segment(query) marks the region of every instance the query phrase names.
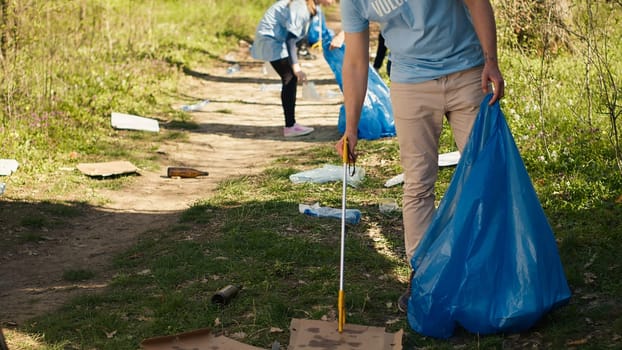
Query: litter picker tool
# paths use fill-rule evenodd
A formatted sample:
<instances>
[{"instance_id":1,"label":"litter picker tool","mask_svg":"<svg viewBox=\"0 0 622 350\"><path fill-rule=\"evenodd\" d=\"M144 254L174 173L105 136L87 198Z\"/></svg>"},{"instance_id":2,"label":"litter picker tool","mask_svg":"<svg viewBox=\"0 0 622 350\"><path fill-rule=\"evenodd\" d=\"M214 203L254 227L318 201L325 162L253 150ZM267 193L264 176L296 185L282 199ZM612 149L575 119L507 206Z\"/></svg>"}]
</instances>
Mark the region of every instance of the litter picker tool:
<instances>
[{"instance_id":1,"label":"litter picker tool","mask_svg":"<svg viewBox=\"0 0 622 350\"><path fill-rule=\"evenodd\" d=\"M346 194L348 173L350 149L348 141L345 136L343 139L343 150L342 154L343 164L342 198L341 227L340 263L340 275L338 301L338 332L341 333L345 324L345 302L344 279L344 266L346 221Z\"/></svg>"}]
</instances>

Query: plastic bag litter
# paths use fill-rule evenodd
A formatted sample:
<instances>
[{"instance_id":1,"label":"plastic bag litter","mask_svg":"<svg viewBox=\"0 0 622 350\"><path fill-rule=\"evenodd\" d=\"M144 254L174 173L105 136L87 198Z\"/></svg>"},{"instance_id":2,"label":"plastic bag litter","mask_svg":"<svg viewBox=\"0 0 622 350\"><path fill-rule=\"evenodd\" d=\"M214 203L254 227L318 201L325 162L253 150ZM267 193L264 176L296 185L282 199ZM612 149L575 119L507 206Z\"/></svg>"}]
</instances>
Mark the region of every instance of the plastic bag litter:
<instances>
[{"instance_id":1,"label":"plastic bag litter","mask_svg":"<svg viewBox=\"0 0 622 350\"><path fill-rule=\"evenodd\" d=\"M294 183L303 183L307 182L316 183L324 183L334 181L342 181L343 175L343 165L339 166L330 164L326 164L320 168L313 169L293 174L288 178ZM364 168L357 166L354 170L354 174L348 171L347 180L348 185L355 187L364 179L365 173Z\"/></svg>"},{"instance_id":2,"label":"plastic bag litter","mask_svg":"<svg viewBox=\"0 0 622 350\"><path fill-rule=\"evenodd\" d=\"M365 98L358 129L358 138L372 140L384 137L391 137L396 135L392 108L389 93L389 89L377 72L369 64L367 93ZM330 43L335 34L326 27L326 22L323 13L319 12L317 18L318 23L312 23L308 35L309 42L313 44L312 39L321 41L323 56L333 72L337 82L341 91L343 91L342 74L342 69L345 50L345 45L339 48L330 49ZM340 113L338 121L338 131L343 134L345 131L345 107L343 104L340 109Z\"/></svg>"},{"instance_id":3,"label":"plastic bag litter","mask_svg":"<svg viewBox=\"0 0 622 350\"><path fill-rule=\"evenodd\" d=\"M473 333L488 334L503 332L521 332L531 327L547 312L566 303L571 296L558 252L556 241L498 103L488 107L490 94L483 101L469 140L446 193L441 201L431 224L414 254L411 264L415 271L408 308L408 321L412 328L423 335L440 338L450 337L458 324Z\"/></svg>"}]
</instances>

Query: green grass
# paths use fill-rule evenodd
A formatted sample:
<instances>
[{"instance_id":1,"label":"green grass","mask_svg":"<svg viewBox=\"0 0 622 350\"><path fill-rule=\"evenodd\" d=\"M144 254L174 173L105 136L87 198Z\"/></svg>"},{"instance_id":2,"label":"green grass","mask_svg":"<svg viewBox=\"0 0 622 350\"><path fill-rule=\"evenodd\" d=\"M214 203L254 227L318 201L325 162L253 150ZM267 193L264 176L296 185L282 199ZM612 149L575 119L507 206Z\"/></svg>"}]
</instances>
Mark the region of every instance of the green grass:
<instances>
[{"instance_id":1,"label":"green grass","mask_svg":"<svg viewBox=\"0 0 622 350\"><path fill-rule=\"evenodd\" d=\"M317 201L326 206L339 206L341 195L339 183L315 184L292 184L288 175L324 163L339 163L329 144L304 152L315 156L282 157L260 175L229 179L221 184L215 194L187 210L176 225L167 230L144 234L137 245L117 257L110 269L116 274L113 282L102 292L77 298L57 312L31 320L23 329L26 333L44 335L48 345L69 344L66 348L133 349L145 338L206 327L249 344L267 349L274 340L287 345L289 337L288 326L292 318L318 319L335 317L338 286L340 220L312 218L298 213L297 203ZM487 349L534 345L547 348L563 348L585 342L582 348L597 349L619 345L622 322L621 288L617 253L621 248L622 209L620 205L602 200L600 204L586 209L562 207L563 198L554 197L546 212L559 242L560 254L573 294L570 304L548 314L532 330L519 334L480 336L459 329L449 341L423 337L411 331L403 315L396 310L395 302L403 289L408 270L402 258L403 250L400 214L380 214L377 204L380 198L396 198L401 205L400 188L383 188L382 183L398 169L395 139L360 142L365 155L359 162L366 171L366 178L358 188L348 189L348 205L363 211L363 222L348 227L346 246L346 303L349 323L384 327L390 332L405 329L404 347ZM242 291L224 308L211 304L211 295L228 284L241 285ZM437 193L441 196L453 173L453 168L441 169ZM545 179L543 189L554 185L550 173L530 168L531 176ZM269 332L274 327L285 331L281 333ZM580 191L572 195L584 197L589 195Z\"/></svg>"}]
</instances>

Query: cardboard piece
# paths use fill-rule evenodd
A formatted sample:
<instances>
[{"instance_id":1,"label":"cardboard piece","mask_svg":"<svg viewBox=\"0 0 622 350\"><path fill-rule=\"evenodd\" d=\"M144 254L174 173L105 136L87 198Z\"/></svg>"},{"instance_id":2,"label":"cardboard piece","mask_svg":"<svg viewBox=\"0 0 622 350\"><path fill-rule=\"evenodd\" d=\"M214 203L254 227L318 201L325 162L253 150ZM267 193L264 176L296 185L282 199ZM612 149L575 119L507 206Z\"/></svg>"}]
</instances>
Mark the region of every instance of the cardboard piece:
<instances>
[{"instance_id":1,"label":"cardboard piece","mask_svg":"<svg viewBox=\"0 0 622 350\"><path fill-rule=\"evenodd\" d=\"M292 319L290 326L290 341L287 350L303 349L307 350L316 349L347 350L364 350L368 349L381 350L402 350L402 344L403 330L393 333L386 333L384 328L365 326L345 323L342 334L338 332L338 326L337 322L330 322L318 320L314 320Z\"/></svg>"},{"instance_id":2,"label":"cardboard piece","mask_svg":"<svg viewBox=\"0 0 622 350\"><path fill-rule=\"evenodd\" d=\"M110 176L126 174L133 173L137 172L138 168L128 161L111 161L113 162L93 163L81 163L77 165L77 169L86 175L94 177L95 176L106 177Z\"/></svg>"},{"instance_id":3,"label":"cardboard piece","mask_svg":"<svg viewBox=\"0 0 622 350\"><path fill-rule=\"evenodd\" d=\"M205 328L175 335L158 337L147 339L141 342L141 348L147 350L257 350L262 348L254 347L231 339L224 336L216 336L211 332L209 328Z\"/></svg>"},{"instance_id":4,"label":"cardboard piece","mask_svg":"<svg viewBox=\"0 0 622 350\"><path fill-rule=\"evenodd\" d=\"M113 128L121 129L136 130L155 132L159 132L159 126L158 121L154 119L137 116L135 115L112 112L111 115L111 124Z\"/></svg>"}]
</instances>

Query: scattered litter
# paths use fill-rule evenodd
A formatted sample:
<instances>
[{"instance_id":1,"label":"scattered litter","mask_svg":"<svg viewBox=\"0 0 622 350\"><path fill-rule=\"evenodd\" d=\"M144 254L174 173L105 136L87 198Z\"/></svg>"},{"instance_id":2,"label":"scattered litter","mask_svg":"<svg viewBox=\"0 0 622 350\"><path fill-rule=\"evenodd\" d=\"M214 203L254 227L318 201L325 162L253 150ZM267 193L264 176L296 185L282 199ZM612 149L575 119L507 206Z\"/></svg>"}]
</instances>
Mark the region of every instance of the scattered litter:
<instances>
[{"instance_id":1,"label":"scattered litter","mask_svg":"<svg viewBox=\"0 0 622 350\"><path fill-rule=\"evenodd\" d=\"M329 99L333 98L337 98L342 96L341 91L337 90L329 90L325 92L325 97Z\"/></svg>"},{"instance_id":2,"label":"scattered litter","mask_svg":"<svg viewBox=\"0 0 622 350\"><path fill-rule=\"evenodd\" d=\"M227 285L227 286L219 290L212 296L211 300L213 304L227 305L239 292L241 288L233 285Z\"/></svg>"},{"instance_id":3,"label":"scattered litter","mask_svg":"<svg viewBox=\"0 0 622 350\"><path fill-rule=\"evenodd\" d=\"M342 219L342 209L337 208L325 207L320 206L319 203L316 203L312 205L299 204L299 212L303 214L315 217L323 218L327 218ZM349 224L358 224L361 218L361 214L360 210L356 209L346 209L345 217L345 221Z\"/></svg>"},{"instance_id":4,"label":"scattered litter","mask_svg":"<svg viewBox=\"0 0 622 350\"><path fill-rule=\"evenodd\" d=\"M1 183L0 181L0 195L1 195L5 192L6 186L6 184L5 183Z\"/></svg>"},{"instance_id":5,"label":"scattered litter","mask_svg":"<svg viewBox=\"0 0 622 350\"><path fill-rule=\"evenodd\" d=\"M439 167L443 167L452 166L458 164L460 157L459 151L455 151L453 152L439 154L438 163ZM385 182L384 187L391 187L403 183L404 179L404 175L403 173L393 177Z\"/></svg>"},{"instance_id":6,"label":"scattered litter","mask_svg":"<svg viewBox=\"0 0 622 350\"><path fill-rule=\"evenodd\" d=\"M170 178L195 178L201 176L207 176L210 174L206 171L202 171L197 169L186 167L168 167L167 172L167 176Z\"/></svg>"},{"instance_id":7,"label":"scattered litter","mask_svg":"<svg viewBox=\"0 0 622 350\"><path fill-rule=\"evenodd\" d=\"M179 108L183 111L189 112L194 111L198 111L200 110L210 102L210 101L206 99L197 103L189 105L183 105Z\"/></svg>"},{"instance_id":8,"label":"scattered litter","mask_svg":"<svg viewBox=\"0 0 622 350\"><path fill-rule=\"evenodd\" d=\"M137 130L155 132L159 132L159 125L157 120L149 118L142 117L134 115L114 112L111 112L111 123L112 127L118 129Z\"/></svg>"},{"instance_id":9,"label":"scattered litter","mask_svg":"<svg viewBox=\"0 0 622 350\"><path fill-rule=\"evenodd\" d=\"M240 65L237 63L234 64L227 68L227 74L233 74L240 71L241 69Z\"/></svg>"},{"instance_id":10,"label":"scattered litter","mask_svg":"<svg viewBox=\"0 0 622 350\"><path fill-rule=\"evenodd\" d=\"M232 52L229 52L222 58L226 61L230 62L234 62L238 60L238 58L236 54Z\"/></svg>"},{"instance_id":11,"label":"scattered litter","mask_svg":"<svg viewBox=\"0 0 622 350\"><path fill-rule=\"evenodd\" d=\"M394 199L386 198L388 199L381 199L379 203L379 211L383 213L388 213L399 210L399 207L397 203Z\"/></svg>"},{"instance_id":12,"label":"scattered litter","mask_svg":"<svg viewBox=\"0 0 622 350\"><path fill-rule=\"evenodd\" d=\"M390 187L403 183L404 179L404 174L402 173L391 178L385 182L384 186L386 187Z\"/></svg>"},{"instance_id":13,"label":"scattered litter","mask_svg":"<svg viewBox=\"0 0 622 350\"><path fill-rule=\"evenodd\" d=\"M16 171L19 165L17 161L13 159L0 159L0 176L7 176Z\"/></svg>"},{"instance_id":14,"label":"scattered litter","mask_svg":"<svg viewBox=\"0 0 622 350\"><path fill-rule=\"evenodd\" d=\"M81 163L76 166L79 171L88 176L95 177L106 177L126 174L135 173L137 172L138 168L128 161L111 161L113 162L91 163Z\"/></svg>"},{"instance_id":15,"label":"scattered litter","mask_svg":"<svg viewBox=\"0 0 622 350\"><path fill-rule=\"evenodd\" d=\"M278 74L269 62L265 62L263 66L262 67L262 71L263 75L267 75L276 76L278 77Z\"/></svg>"},{"instance_id":16,"label":"scattered litter","mask_svg":"<svg viewBox=\"0 0 622 350\"><path fill-rule=\"evenodd\" d=\"M460 153L459 151L455 151L453 152L439 154L439 167L443 167L457 165L459 161L460 157Z\"/></svg>"},{"instance_id":17,"label":"scattered litter","mask_svg":"<svg viewBox=\"0 0 622 350\"><path fill-rule=\"evenodd\" d=\"M261 84L260 89L262 91L281 91L282 87L282 84L276 83L272 84Z\"/></svg>"},{"instance_id":18,"label":"scattered litter","mask_svg":"<svg viewBox=\"0 0 622 350\"><path fill-rule=\"evenodd\" d=\"M322 98L321 97L317 91L314 82L309 82L303 83L302 95L303 99L308 100L319 100Z\"/></svg>"},{"instance_id":19,"label":"scattered litter","mask_svg":"<svg viewBox=\"0 0 622 350\"><path fill-rule=\"evenodd\" d=\"M341 166L327 164L322 167L290 175L290 180L294 183L303 183L305 182L322 183L334 181L341 181L343 174L343 167ZM362 181L365 175L363 167L357 166L354 173L348 172L347 184L355 188Z\"/></svg>"}]
</instances>

